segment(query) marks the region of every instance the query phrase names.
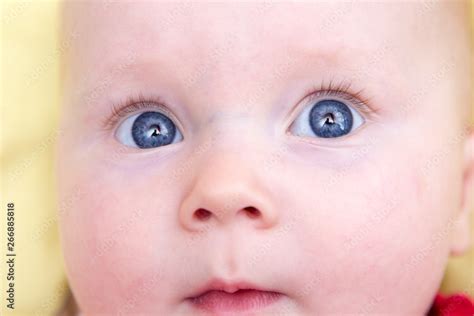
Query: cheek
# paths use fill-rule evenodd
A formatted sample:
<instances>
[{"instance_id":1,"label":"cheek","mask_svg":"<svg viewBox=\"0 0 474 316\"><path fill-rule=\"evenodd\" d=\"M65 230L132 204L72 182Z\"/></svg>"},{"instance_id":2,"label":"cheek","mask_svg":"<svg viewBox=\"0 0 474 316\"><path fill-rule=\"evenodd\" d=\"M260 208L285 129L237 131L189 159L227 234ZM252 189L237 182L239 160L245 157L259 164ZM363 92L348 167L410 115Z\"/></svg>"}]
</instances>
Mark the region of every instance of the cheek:
<instances>
[{"instance_id":1,"label":"cheek","mask_svg":"<svg viewBox=\"0 0 474 316\"><path fill-rule=\"evenodd\" d=\"M173 190L180 185L170 185L165 179L172 178L161 170L154 170L155 175L146 172L109 167L82 164L81 166L67 166L63 169L61 183L61 199L67 198L75 188L80 188L81 196L61 218L61 233L68 274L73 291L81 307L90 311L126 311L132 298L130 289L154 288L140 293L140 304L146 311L146 306L154 306L158 303L169 299L170 291L160 291L162 283L173 284L172 273L174 264L168 260L166 254L172 253L176 246L171 234L163 233L177 230L174 226L176 221L171 210L176 210L178 206L178 194ZM107 292L106 296L98 297L95 293Z\"/></svg>"},{"instance_id":2,"label":"cheek","mask_svg":"<svg viewBox=\"0 0 474 316\"><path fill-rule=\"evenodd\" d=\"M420 309L428 304L439 284L447 256L449 235L446 231L446 223L449 223L450 209L456 204L453 193L438 186L429 184L443 181L454 182L452 169L440 169L428 176L423 170L423 154L414 150L411 154L395 156L374 150L367 159L362 160L340 172L332 170L314 168L301 170L297 178L304 179L301 187L306 189L293 193L299 199L292 202L305 217L298 232L299 244L308 246L300 251L309 257L301 261L313 264L300 268L309 274L302 277L310 280L310 273L319 275L320 286L315 286L312 294L324 298L324 306L319 302L310 303L315 310L367 312L359 309L368 306L375 311L384 312L403 306L410 310ZM419 301L407 304L415 296Z\"/></svg>"}]
</instances>

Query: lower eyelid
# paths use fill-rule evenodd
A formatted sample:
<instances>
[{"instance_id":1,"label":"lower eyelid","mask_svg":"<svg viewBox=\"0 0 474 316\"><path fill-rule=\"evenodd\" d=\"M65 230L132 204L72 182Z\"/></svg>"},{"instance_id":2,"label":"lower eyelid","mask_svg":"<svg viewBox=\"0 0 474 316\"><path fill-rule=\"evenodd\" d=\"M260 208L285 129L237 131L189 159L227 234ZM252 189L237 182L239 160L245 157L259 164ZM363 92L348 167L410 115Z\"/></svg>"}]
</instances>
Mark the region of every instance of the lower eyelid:
<instances>
[{"instance_id":1,"label":"lower eyelid","mask_svg":"<svg viewBox=\"0 0 474 316\"><path fill-rule=\"evenodd\" d=\"M352 132L342 136L333 138L328 138L305 136L298 136L293 134L288 131L284 134L287 136L293 141L306 144L324 149L330 148L332 147L337 148L344 147L361 146L365 144L365 142L359 143L358 139L359 140L364 139L356 136L362 133L370 126L364 124Z\"/></svg>"}]
</instances>

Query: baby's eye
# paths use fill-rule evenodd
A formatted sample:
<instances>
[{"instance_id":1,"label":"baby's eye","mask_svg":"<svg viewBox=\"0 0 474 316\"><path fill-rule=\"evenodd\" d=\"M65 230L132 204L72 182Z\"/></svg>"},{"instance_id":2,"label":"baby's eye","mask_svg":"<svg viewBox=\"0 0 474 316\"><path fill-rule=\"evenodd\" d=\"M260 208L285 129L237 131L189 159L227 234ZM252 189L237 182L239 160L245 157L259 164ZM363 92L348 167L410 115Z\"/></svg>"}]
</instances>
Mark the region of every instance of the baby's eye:
<instances>
[{"instance_id":1,"label":"baby's eye","mask_svg":"<svg viewBox=\"0 0 474 316\"><path fill-rule=\"evenodd\" d=\"M325 138L333 138L342 136L351 132L364 123L364 120L360 114L342 101L334 99L325 99L317 101L313 106L307 106L291 125L289 131L297 136L313 136Z\"/></svg>"},{"instance_id":2,"label":"baby's eye","mask_svg":"<svg viewBox=\"0 0 474 316\"><path fill-rule=\"evenodd\" d=\"M141 113L135 114L125 119L120 125L115 133L115 137L122 143L127 146L143 148L153 148L168 145L172 143L181 141L183 138L181 133L174 122L169 117L162 113L154 111L148 111Z\"/></svg>"}]
</instances>

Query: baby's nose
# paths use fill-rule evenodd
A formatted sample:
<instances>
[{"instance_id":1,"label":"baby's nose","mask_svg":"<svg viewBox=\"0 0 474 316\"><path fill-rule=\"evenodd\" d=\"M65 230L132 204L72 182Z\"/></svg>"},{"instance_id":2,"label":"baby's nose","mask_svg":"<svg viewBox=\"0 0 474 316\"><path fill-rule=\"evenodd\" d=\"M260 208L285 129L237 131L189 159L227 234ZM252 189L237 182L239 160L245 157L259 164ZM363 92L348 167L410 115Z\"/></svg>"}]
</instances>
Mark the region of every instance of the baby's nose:
<instances>
[{"instance_id":1,"label":"baby's nose","mask_svg":"<svg viewBox=\"0 0 474 316\"><path fill-rule=\"evenodd\" d=\"M188 231L197 231L210 228L214 225L249 224L260 229L268 229L276 225L278 221L278 212L268 191L268 184L264 184L264 179L252 170L252 166L244 163L234 156L229 155L213 157L210 161L204 161L198 168L190 190L184 198L179 211L180 224Z\"/></svg>"}]
</instances>

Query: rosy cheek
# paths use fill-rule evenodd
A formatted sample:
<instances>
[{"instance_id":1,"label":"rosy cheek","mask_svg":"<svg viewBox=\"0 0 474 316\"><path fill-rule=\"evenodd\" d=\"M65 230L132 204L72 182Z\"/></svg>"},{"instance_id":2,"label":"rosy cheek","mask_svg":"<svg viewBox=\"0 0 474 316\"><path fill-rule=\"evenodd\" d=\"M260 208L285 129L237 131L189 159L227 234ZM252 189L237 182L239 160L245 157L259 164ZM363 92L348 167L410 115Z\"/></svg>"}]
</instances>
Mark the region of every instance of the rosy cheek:
<instances>
[{"instance_id":1,"label":"rosy cheek","mask_svg":"<svg viewBox=\"0 0 474 316\"><path fill-rule=\"evenodd\" d=\"M169 230L160 223L161 214L171 206L164 198L159 205L149 203L158 192L163 192L163 196L170 196L157 183L152 187L156 190L149 190L149 183L128 177L128 181L124 182L123 177L116 174L111 169L100 177L92 165L87 169L70 176L74 179L74 186L81 187L81 196L61 219L61 228L65 246L64 251L71 283L77 292L77 298L84 306L97 310L120 306L126 303L130 295L129 291L131 282L137 286L149 279L160 279L162 270L159 260L154 260L160 250L167 251L161 246L166 241L155 239L159 232ZM90 293L101 293L105 288L109 293L108 297L99 299ZM142 302L147 300L146 295L142 293ZM70 194L64 191L64 196Z\"/></svg>"},{"instance_id":2,"label":"rosy cheek","mask_svg":"<svg viewBox=\"0 0 474 316\"><path fill-rule=\"evenodd\" d=\"M372 192L379 192L371 199L367 199L370 211L364 222L357 226L355 230L351 232L353 248L351 252L352 263L351 267L347 267L348 271L355 269L367 273L365 278L360 282L367 282L366 288L372 297L378 293L390 293L375 280L383 280L383 284L394 284L390 292L404 291L408 293L415 291L414 284L423 284L427 287L419 288L417 294L420 300L428 300L432 294L430 289L436 289L442 272L446 255L446 236L440 236L439 240L434 239L442 230L442 224L446 219L442 204L438 205L432 203L432 192L426 185L426 178L420 171L420 167L402 160L391 164L391 168L377 169L376 181L366 181L367 185L371 186Z\"/></svg>"},{"instance_id":3,"label":"rosy cheek","mask_svg":"<svg viewBox=\"0 0 474 316\"><path fill-rule=\"evenodd\" d=\"M433 212L438 212L429 201L430 192L425 184L426 180L420 172L419 167L409 163L410 158L382 156L371 157L343 173L330 184L326 181L333 178L333 173L322 168L304 169L296 172L295 178L306 179L306 189L293 192L294 199L291 204L304 214L297 231L301 244L307 245L301 252L307 255L305 262L316 262L315 266L308 266L305 270L320 274L320 286L316 287L317 295L333 297L332 293L338 293L339 296L358 297L359 302L384 295L400 295L396 292L407 290L410 283L399 281L407 274L409 278L416 279L418 283L436 283L442 267L440 263L435 267L429 268L425 264L438 254L438 246L444 248L442 243L421 258L416 257L427 243L439 227L440 216L435 220L429 220ZM433 271L432 277L425 275L423 271ZM394 284L393 288L387 289L385 284ZM337 302L328 302L328 306Z\"/></svg>"}]
</instances>

